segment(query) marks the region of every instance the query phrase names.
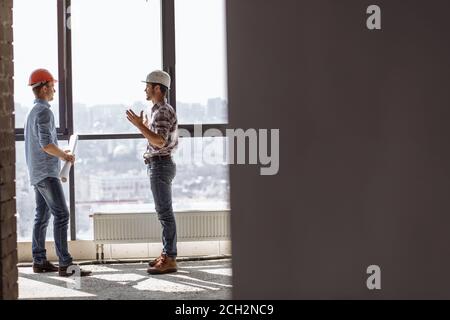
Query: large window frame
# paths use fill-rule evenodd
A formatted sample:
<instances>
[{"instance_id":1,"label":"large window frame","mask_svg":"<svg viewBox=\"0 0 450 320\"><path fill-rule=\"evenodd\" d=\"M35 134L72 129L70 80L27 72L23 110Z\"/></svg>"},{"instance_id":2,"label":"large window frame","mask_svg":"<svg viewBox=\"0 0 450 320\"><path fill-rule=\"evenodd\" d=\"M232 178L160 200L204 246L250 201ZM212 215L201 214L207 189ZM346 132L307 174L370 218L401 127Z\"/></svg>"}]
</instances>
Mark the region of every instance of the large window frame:
<instances>
[{"instance_id":1,"label":"large window frame","mask_svg":"<svg viewBox=\"0 0 450 320\"><path fill-rule=\"evenodd\" d=\"M72 85L72 45L71 30L68 26L68 21L70 18L70 10L71 0L57 0L57 21L58 43L58 71L59 93L59 116L60 124L57 130L57 134L58 140L67 141L74 132ZM176 109L176 85L175 62L175 9L174 0L161 0L161 6L162 57L163 69L171 75L172 81L171 89L169 92L168 102ZM76 165L71 168L69 183L70 239L76 241L75 188L75 175ZM139 133L126 133L122 134L85 134L79 135L79 140L106 140L129 139L146 139ZM227 124L202 124L202 129L203 133L207 130L213 128L219 130L224 137L226 133ZM15 141L24 141L24 129L20 128L15 128ZM187 130L194 137L194 124L180 124L178 128Z\"/></svg>"}]
</instances>

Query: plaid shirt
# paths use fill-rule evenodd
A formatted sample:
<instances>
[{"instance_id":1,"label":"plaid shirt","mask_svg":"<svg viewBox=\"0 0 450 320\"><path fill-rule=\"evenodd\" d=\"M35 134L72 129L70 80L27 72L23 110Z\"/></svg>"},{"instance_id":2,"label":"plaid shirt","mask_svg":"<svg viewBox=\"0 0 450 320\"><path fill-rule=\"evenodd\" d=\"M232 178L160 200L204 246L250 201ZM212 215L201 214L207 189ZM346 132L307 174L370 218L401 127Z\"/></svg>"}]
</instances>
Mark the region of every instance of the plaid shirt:
<instances>
[{"instance_id":1,"label":"plaid shirt","mask_svg":"<svg viewBox=\"0 0 450 320\"><path fill-rule=\"evenodd\" d=\"M157 103L149 110L148 114L149 122L148 126L150 130L162 136L166 141L165 145L161 148L159 148L148 143L146 153L144 154L144 158L152 157L157 155L160 156L170 155L174 151L175 151L178 144L178 126L176 113L172 106L168 105L166 98L163 102Z\"/></svg>"}]
</instances>

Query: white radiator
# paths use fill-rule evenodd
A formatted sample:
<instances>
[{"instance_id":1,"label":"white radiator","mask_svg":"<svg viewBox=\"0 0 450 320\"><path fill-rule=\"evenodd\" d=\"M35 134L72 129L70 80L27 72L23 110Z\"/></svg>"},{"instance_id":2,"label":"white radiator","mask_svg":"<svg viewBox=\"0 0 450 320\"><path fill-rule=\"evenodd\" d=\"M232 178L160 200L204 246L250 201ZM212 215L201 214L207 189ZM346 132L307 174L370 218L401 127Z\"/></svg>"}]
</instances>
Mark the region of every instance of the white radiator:
<instances>
[{"instance_id":1,"label":"white radiator","mask_svg":"<svg viewBox=\"0 0 450 320\"><path fill-rule=\"evenodd\" d=\"M99 213L92 214L94 226L94 243L99 244L130 243L145 243L160 242L162 229L156 213ZM186 211L175 213L177 228L177 241L224 240L228 240L231 238L230 231L230 215L229 211Z\"/></svg>"}]
</instances>

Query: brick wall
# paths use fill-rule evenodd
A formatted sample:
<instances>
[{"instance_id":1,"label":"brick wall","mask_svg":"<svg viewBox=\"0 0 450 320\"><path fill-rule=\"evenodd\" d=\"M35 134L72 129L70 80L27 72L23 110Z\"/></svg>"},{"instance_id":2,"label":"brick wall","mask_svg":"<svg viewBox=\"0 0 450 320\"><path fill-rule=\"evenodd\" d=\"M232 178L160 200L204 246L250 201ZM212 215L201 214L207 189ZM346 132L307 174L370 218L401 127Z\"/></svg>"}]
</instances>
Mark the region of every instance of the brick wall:
<instances>
[{"instance_id":1,"label":"brick wall","mask_svg":"<svg viewBox=\"0 0 450 320\"><path fill-rule=\"evenodd\" d=\"M15 157L14 124L13 75L13 51L12 40L13 36L12 27L12 0L0 0L0 109L0 299L16 299L18 295L18 289L17 280L18 276L17 265L16 207L15 198Z\"/></svg>"}]
</instances>

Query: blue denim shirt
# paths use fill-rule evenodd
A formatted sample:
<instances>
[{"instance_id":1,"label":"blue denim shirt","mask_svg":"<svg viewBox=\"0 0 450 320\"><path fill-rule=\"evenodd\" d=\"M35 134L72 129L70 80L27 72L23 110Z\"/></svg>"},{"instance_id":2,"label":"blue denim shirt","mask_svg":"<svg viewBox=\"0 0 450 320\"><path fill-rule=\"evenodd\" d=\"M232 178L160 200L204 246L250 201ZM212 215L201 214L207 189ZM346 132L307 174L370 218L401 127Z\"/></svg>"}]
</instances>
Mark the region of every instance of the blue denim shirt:
<instances>
[{"instance_id":1,"label":"blue denim shirt","mask_svg":"<svg viewBox=\"0 0 450 320\"><path fill-rule=\"evenodd\" d=\"M34 107L30 111L27 116L24 129L25 141L25 153L29 176L31 185L35 185L42 180L48 177L52 177L59 178L61 166L59 158L50 155L44 152L42 148L50 144L58 145L57 136L53 112L50 109L50 105L46 100L36 99Z\"/></svg>"}]
</instances>

